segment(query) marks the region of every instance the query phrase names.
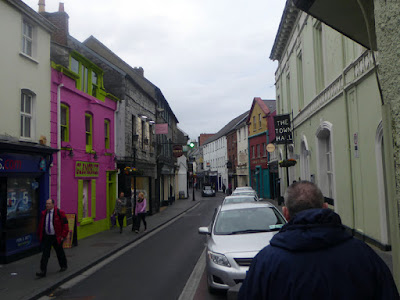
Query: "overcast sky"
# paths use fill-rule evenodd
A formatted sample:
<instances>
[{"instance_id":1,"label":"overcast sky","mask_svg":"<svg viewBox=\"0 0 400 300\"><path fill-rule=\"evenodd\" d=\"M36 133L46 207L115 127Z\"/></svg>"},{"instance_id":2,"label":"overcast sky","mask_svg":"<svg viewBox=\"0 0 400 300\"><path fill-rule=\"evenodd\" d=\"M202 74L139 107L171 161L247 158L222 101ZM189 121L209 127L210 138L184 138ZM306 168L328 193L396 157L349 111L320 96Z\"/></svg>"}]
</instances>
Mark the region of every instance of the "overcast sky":
<instances>
[{"instance_id":1,"label":"overcast sky","mask_svg":"<svg viewBox=\"0 0 400 300\"><path fill-rule=\"evenodd\" d=\"M235 117L250 109L253 98L275 99L274 75L278 62L272 62L269 57L278 28L286 0L91 0L63 0L64 6L69 16L69 34L82 42L92 34L111 50L133 67L143 67L145 77L160 88L177 118L179 122L178 126L194 140L202 133L215 133ZM54 12L58 10L59 0L46 0L46 12ZM24 2L37 11L39 0L24 0Z\"/></svg>"}]
</instances>

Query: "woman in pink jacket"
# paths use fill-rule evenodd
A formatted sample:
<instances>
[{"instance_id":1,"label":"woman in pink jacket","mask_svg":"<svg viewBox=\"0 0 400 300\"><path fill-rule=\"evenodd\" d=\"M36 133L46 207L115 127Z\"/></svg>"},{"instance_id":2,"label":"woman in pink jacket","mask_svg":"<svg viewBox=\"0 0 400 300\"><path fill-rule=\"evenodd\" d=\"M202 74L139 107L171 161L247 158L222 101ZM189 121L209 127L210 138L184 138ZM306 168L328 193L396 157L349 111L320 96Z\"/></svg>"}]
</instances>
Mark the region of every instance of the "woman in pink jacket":
<instances>
[{"instance_id":1,"label":"woman in pink jacket","mask_svg":"<svg viewBox=\"0 0 400 300\"><path fill-rule=\"evenodd\" d=\"M145 219L147 212L146 213L146 208L147 202L145 198L144 199L144 195L141 191L138 195L138 198L136 203L135 214L135 221L136 225L135 228L135 233L139 233L139 232L141 221L142 219L144 226L144 231L148 230L147 229L147 224Z\"/></svg>"}]
</instances>

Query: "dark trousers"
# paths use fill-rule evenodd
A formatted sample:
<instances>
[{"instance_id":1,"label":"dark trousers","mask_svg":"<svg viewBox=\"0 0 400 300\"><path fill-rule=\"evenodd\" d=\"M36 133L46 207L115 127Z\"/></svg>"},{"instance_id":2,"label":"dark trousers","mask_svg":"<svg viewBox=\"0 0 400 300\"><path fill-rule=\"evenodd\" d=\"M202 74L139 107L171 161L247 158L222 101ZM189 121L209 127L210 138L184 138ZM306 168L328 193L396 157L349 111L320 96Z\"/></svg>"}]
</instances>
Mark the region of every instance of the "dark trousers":
<instances>
[{"instance_id":1,"label":"dark trousers","mask_svg":"<svg viewBox=\"0 0 400 300\"><path fill-rule=\"evenodd\" d=\"M146 231L147 227L147 224L145 219L146 215L146 213L138 213L138 215L134 216L134 218L132 230L139 230L141 222L142 220Z\"/></svg>"},{"instance_id":2,"label":"dark trousers","mask_svg":"<svg viewBox=\"0 0 400 300\"><path fill-rule=\"evenodd\" d=\"M118 223L120 227L121 232L122 231L124 218L125 216L125 214L118 214Z\"/></svg>"},{"instance_id":3,"label":"dark trousers","mask_svg":"<svg viewBox=\"0 0 400 300\"><path fill-rule=\"evenodd\" d=\"M59 264L61 268L66 267L67 267L67 261L63 248L62 243L58 244L57 240L55 235L50 235L44 234L43 236L42 245L43 249L41 261L40 266L41 271L45 273L46 274L48 261L50 256L51 249L52 245L54 249L55 249Z\"/></svg>"}]
</instances>

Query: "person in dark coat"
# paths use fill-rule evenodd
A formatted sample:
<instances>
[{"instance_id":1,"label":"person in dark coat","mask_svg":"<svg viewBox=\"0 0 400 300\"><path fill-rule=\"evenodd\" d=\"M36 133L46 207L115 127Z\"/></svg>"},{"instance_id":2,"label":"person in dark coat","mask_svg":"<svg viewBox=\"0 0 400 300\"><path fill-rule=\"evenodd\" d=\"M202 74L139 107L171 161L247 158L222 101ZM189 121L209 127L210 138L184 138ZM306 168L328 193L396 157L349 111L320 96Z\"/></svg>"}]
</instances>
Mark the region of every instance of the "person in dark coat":
<instances>
[{"instance_id":1,"label":"person in dark coat","mask_svg":"<svg viewBox=\"0 0 400 300\"><path fill-rule=\"evenodd\" d=\"M399 299L399 295L390 270L380 257L365 243L353 237L346 232L339 215L328 209L321 192L317 186L307 181L300 181L290 185L285 194L285 207L283 207L283 214L289 222L271 239L270 244L260 251L253 260L246 277L240 289L238 299L267 299L271 300L300 299L386 299Z\"/></svg>"},{"instance_id":2,"label":"person in dark coat","mask_svg":"<svg viewBox=\"0 0 400 300\"><path fill-rule=\"evenodd\" d=\"M37 277L41 278L46 276L47 266L52 246L55 249L60 267L60 272L67 270L67 261L63 247L63 240L67 237L69 230L68 221L64 212L55 207L53 198L46 201L46 209L42 211L40 221L38 227L38 232L39 240L41 241L43 250L40 265L40 270L42 271L36 273Z\"/></svg>"}]
</instances>

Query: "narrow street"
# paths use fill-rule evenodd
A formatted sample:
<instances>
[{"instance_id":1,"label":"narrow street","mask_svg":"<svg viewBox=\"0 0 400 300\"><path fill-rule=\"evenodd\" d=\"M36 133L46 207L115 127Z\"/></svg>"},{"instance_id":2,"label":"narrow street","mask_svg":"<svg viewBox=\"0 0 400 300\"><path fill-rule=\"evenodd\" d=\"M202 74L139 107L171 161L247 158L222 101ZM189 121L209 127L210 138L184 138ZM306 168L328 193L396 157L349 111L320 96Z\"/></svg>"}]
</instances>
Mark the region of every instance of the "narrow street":
<instances>
[{"instance_id":1,"label":"narrow street","mask_svg":"<svg viewBox=\"0 0 400 300\"><path fill-rule=\"evenodd\" d=\"M204 237L197 233L198 227L208 224L216 207L220 204L222 197L218 196L209 198L197 198L202 201L199 206L184 215L171 224L136 246L79 283L66 290L55 291L53 299L100 299L122 299L126 298L145 299L178 299L200 256L204 249ZM222 299L220 298L208 298L212 299Z\"/></svg>"}]
</instances>

